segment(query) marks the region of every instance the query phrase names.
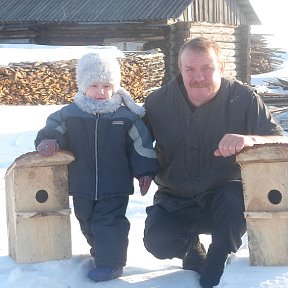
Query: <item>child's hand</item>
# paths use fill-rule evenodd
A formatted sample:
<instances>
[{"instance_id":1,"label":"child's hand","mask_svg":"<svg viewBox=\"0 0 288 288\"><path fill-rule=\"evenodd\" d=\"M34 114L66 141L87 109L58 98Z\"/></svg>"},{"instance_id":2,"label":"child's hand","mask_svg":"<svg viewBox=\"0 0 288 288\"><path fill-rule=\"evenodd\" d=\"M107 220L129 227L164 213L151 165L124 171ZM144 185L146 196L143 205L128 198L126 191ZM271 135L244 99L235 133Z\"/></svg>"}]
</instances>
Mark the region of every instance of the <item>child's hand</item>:
<instances>
[{"instance_id":1,"label":"child's hand","mask_svg":"<svg viewBox=\"0 0 288 288\"><path fill-rule=\"evenodd\" d=\"M42 140L36 148L37 151L42 155L46 157L50 157L54 155L59 149L59 147L56 140L54 139L48 140L50 139L44 139L46 140Z\"/></svg>"},{"instance_id":2,"label":"child's hand","mask_svg":"<svg viewBox=\"0 0 288 288\"><path fill-rule=\"evenodd\" d=\"M152 177L150 176L143 176L139 178L139 182L140 192L142 196L146 195L146 194L148 191L152 181Z\"/></svg>"}]
</instances>

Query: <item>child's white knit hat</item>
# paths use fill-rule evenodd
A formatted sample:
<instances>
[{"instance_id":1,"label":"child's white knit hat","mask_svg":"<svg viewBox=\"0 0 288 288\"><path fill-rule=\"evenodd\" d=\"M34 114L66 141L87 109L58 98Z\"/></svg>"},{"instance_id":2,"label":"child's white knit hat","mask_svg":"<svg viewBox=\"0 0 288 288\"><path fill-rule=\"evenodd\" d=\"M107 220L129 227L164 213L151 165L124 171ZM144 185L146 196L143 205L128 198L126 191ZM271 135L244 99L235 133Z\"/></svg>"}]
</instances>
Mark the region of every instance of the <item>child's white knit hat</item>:
<instances>
[{"instance_id":1,"label":"child's white knit hat","mask_svg":"<svg viewBox=\"0 0 288 288\"><path fill-rule=\"evenodd\" d=\"M86 93L87 89L95 83L100 82L109 83L113 85L113 91L117 91L120 87L121 77L121 72L120 65L117 59L114 57L99 53L89 53L80 58L77 65L76 70L76 79L78 87L79 92Z\"/></svg>"},{"instance_id":2,"label":"child's white knit hat","mask_svg":"<svg viewBox=\"0 0 288 288\"><path fill-rule=\"evenodd\" d=\"M95 83L101 81L99 82L109 83L113 85L113 93L114 97L117 95L121 97L122 103L128 107L131 111L135 113L141 117L145 114L145 109L141 106L137 105L132 97L128 91L121 87L121 70L120 65L118 61L115 57L102 54L98 53L89 53L80 58L77 65L76 70L76 79L78 87L80 94L86 94L87 89Z\"/></svg>"}]
</instances>

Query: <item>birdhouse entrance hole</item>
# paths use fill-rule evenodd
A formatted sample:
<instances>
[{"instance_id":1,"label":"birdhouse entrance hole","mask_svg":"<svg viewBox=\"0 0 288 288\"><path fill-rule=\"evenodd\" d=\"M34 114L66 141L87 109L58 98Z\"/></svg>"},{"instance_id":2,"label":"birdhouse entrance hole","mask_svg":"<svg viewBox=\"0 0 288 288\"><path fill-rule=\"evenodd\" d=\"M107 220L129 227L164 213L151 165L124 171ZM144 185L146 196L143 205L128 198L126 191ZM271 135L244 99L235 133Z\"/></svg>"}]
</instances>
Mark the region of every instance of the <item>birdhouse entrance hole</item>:
<instances>
[{"instance_id":1,"label":"birdhouse entrance hole","mask_svg":"<svg viewBox=\"0 0 288 288\"><path fill-rule=\"evenodd\" d=\"M35 197L37 201L37 202L41 203L45 203L48 199L48 192L45 190L40 190L36 193Z\"/></svg>"},{"instance_id":2,"label":"birdhouse entrance hole","mask_svg":"<svg viewBox=\"0 0 288 288\"><path fill-rule=\"evenodd\" d=\"M274 190L270 190L268 194L268 199L271 203L276 205L280 203L281 203L282 199L282 195L280 191L273 189Z\"/></svg>"}]
</instances>

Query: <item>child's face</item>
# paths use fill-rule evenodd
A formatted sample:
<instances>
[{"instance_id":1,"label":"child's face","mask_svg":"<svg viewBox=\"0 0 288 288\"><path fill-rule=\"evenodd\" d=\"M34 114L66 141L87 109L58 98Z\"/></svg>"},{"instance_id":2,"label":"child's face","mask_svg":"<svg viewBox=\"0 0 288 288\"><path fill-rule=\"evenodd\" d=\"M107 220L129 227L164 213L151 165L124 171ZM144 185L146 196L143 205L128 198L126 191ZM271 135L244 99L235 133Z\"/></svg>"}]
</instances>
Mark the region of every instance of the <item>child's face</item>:
<instances>
[{"instance_id":1,"label":"child's face","mask_svg":"<svg viewBox=\"0 0 288 288\"><path fill-rule=\"evenodd\" d=\"M112 97L113 91L113 87L111 84L102 82L97 82L88 88L86 92L86 96L99 100L109 99Z\"/></svg>"}]
</instances>

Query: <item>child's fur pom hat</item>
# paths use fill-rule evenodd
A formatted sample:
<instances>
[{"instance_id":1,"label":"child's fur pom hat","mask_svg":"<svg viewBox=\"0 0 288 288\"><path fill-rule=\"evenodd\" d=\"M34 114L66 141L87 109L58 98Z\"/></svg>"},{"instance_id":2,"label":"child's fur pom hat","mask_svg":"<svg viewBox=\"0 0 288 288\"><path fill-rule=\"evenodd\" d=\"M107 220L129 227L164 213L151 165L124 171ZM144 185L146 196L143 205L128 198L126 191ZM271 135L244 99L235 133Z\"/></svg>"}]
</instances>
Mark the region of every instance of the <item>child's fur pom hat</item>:
<instances>
[{"instance_id":1,"label":"child's fur pom hat","mask_svg":"<svg viewBox=\"0 0 288 288\"><path fill-rule=\"evenodd\" d=\"M113 85L113 91L117 91L120 87L121 77L121 72L120 65L116 58L103 55L99 53L89 53L80 58L76 67L76 79L78 87L79 92L85 94L88 88L95 83L99 81L105 83L109 83Z\"/></svg>"},{"instance_id":2,"label":"child's fur pom hat","mask_svg":"<svg viewBox=\"0 0 288 288\"><path fill-rule=\"evenodd\" d=\"M128 109L141 117L143 117L145 113L145 109L141 106L137 105L127 90L121 87L121 70L120 65L117 59L112 56L105 56L104 54L96 53L88 53L78 60L76 71L76 79L78 87L78 92L76 96L80 93L81 95L85 95L88 88L95 83L101 81L99 82L109 83L113 85L113 99L119 98L124 105L128 107Z\"/></svg>"}]
</instances>

